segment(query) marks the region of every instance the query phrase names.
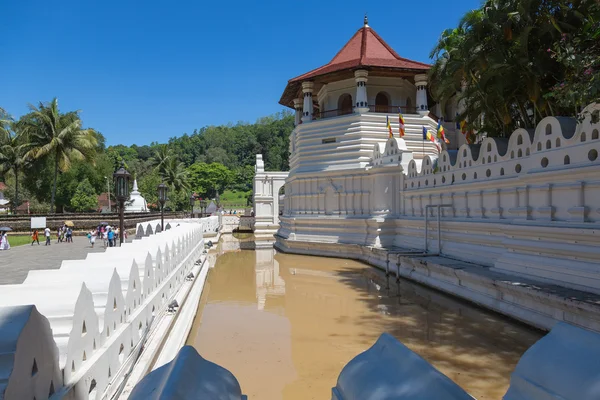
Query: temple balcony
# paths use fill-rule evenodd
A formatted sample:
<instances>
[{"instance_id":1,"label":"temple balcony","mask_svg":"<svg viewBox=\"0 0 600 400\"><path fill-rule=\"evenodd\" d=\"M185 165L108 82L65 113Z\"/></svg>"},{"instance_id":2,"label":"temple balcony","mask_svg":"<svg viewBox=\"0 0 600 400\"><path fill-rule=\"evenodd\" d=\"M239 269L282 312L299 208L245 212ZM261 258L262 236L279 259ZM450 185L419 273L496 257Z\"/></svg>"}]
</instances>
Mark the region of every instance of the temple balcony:
<instances>
[{"instance_id":1,"label":"temple balcony","mask_svg":"<svg viewBox=\"0 0 600 400\"><path fill-rule=\"evenodd\" d=\"M399 120L396 106L396 111L390 113L386 112L342 113L345 111L326 112L329 116L302 123L296 126L290 138L290 170L295 173L311 173L319 171L344 170L367 167L371 161L374 146L385 144L390 135L386 123L389 118L393 136L399 139ZM426 155L436 158L440 150L437 145L430 141L423 141L423 125L430 131L435 132L438 122L429 115L409 114L403 114L405 125L405 134L403 138L406 143L408 150L413 152L414 159L418 162Z\"/></svg>"}]
</instances>

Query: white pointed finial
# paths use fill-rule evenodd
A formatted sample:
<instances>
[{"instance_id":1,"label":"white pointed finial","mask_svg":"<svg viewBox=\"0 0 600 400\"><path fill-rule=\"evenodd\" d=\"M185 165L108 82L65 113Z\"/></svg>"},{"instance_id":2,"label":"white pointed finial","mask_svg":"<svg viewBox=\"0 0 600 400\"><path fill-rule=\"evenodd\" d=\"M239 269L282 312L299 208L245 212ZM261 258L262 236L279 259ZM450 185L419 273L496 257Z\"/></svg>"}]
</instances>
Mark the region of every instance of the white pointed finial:
<instances>
[{"instance_id":1,"label":"white pointed finial","mask_svg":"<svg viewBox=\"0 0 600 400\"><path fill-rule=\"evenodd\" d=\"M137 192L138 190L137 179L134 179L133 188L133 192Z\"/></svg>"},{"instance_id":2,"label":"white pointed finial","mask_svg":"<svg viewBox=\"0 0 600 400\"><path fill-rule=\"evenodd\" d=\"M366 27L370 26L368 24L368 18L367 13L365 13L364 20L364 26Z\"/></svg>"}]
</instances>

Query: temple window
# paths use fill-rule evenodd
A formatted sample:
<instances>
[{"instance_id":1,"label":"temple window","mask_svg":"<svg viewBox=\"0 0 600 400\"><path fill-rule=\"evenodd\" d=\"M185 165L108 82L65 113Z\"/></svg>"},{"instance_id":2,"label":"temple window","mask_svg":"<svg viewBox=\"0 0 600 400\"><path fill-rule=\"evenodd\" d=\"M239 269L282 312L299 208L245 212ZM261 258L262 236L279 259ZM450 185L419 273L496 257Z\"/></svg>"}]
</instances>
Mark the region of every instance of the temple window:
<instances>
[{"instance_id":1,"label":"temple window","mask_svg":"<svg viewBox=\"0 0 600 400\"><path fill-rule=\"evenodd\" d=\"M349 114L353 112L353 103L352 96L347 93L343 93L338 99L338 115L344 115Z\"/></svg>"},{"instance_id":2,"label":"temple window","mask_svg":"<svg viewBox=\"0 0 600 400\"><path fill-rule=\"evenodd\" d=\"M389 96L386 92L380 92L376 95L375 102L375 112L380 112L385 113L389 112L390 101Z\"/></svg>"}]
</instances>

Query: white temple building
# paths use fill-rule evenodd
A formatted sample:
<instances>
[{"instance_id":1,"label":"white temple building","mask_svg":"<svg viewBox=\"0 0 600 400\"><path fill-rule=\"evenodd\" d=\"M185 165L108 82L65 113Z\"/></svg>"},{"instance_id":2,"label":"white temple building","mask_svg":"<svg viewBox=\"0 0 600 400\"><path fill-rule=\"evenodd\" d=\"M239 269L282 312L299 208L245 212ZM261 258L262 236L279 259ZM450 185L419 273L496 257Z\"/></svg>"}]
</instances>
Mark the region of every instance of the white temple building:
<instances>
[{"instance_id":1,"label":"white temple building","mask_svg":"<svg viewBox=\"0 0 600 400\"><path fill-rule=\"evenodd\" d=\"M141 194L138 189L137 181L138 180L134 179L133 189L128 200L125 205L125 212L149 212L145 198Z\"/></svg>"},{"instance_id":2,"label":"white temple building","mask_svg":"<svg viewBox=\"0 0 600 400\"><path fill-rule=\"evenodd\" d=\"M296 110L295 127L290 136L290 171L285 183L284 210L274 246L287 252L361 259L415 280L468 299L548 330L557 320L578 321L579 325L600 331L599 311L589 305L586 294L600 295L600 177L599 103L587 106L580 121L573 117L545 117L534 130L516 129L509 138L484 138L478 145L467 145L462 134L449 135L450 147L423 140L423 128L436 132L438 116L456 116L456 105L435 105L427 90L429 65L400 57L365 21L363 25L328 64L289 80L279 103ZM398 110L404 115L405 135L400 138ZM568 295L557 295L553 287L564 289ZM405 256L411 254L426 255L423 259ZM391 137L386 121L391 123Z\"/></svg>"}]
</instances>

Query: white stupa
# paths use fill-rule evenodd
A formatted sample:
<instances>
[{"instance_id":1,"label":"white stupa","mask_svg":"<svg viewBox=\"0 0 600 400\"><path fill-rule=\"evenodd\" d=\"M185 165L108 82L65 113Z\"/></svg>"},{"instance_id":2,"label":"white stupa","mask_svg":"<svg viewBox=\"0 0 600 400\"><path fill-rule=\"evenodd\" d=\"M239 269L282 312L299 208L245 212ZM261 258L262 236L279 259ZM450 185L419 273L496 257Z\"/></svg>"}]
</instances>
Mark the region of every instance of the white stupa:
<instances>
[{"instance_id":1,"label":"white stupa","mask_svg":"<svg viewBox=\"0 0 600 400\"><path fill-rule=\"evenodd\" d=\"M138 190L137 180L134 179L133 189L130 195L129 201L126 202L125 207L125 212L149 212L145 198L142 196Z\"/></svg>"}]
</instances>

